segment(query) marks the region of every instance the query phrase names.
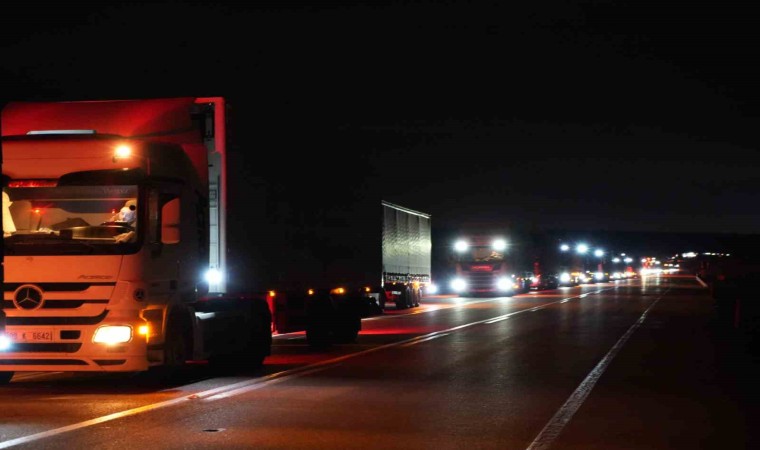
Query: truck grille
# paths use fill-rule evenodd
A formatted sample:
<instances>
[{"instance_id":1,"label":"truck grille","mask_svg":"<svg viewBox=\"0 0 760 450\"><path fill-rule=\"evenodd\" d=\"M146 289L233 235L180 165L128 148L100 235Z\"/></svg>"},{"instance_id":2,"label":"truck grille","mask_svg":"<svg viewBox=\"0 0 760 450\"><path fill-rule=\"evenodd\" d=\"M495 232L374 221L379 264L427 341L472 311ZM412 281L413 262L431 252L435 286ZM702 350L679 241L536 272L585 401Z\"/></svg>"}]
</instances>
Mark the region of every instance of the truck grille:
<instances>
[{"instance_id":1,"label":"truck grille","mask_svg":"<svg viewBox=\"0 0 760 450\"><path fill-rule=\"evenodd\" d=\"M108 310L105 310L97 316L83 317L7 317L5 320L7 325L92 325L97 324L103 321L109 312Z\"/></svg>"},{"instance_id":2,"label":"truck grille","mask_svg":"<svg viewBox=\"0 0 760 450\"><path fill-rule=\"evenodd\" d=\"M467 275L468 285L471 290L477 291L482 290L486 290L490 291L495 289L495 280L493 272L472 272Z\"/></svg>"},{"instance_id":3,"label":"truck grille","mask_svg":"<svg viewBox=\"0 0 760 450\"><path fill-rule=\"evenodd\" d=\"M6 292L13 292L21 286L27 284L34 284L46 292L69 292L84 291L93 286L115 286L116 282L106 282L102 283L3 283L3 290Z\"/></svg>"},{"instance_id":4,"label":"truck grille","mask_svg":"<svg viewBox=\"0 0 760 450\"><path fill-rule=\"evenodd\" d=\"M59 300L51 299L46 301L40 309L73 309L78 308L85 304L108 304L108 299L88 300ZM2 305L2 309L14 309L16 308L12 300L3 300Z\"/></svg>"},{"instance_id":5,"label":"truck grille","mask_svg":"<svg viewBox=\"0 0 760 450\"><path fill-rule=\"evenodd\" d=\"M46 353L75 353L81 348L82 344L80 343L15 343L13 346L13 352Z\"/></svg>"}]
</instances>

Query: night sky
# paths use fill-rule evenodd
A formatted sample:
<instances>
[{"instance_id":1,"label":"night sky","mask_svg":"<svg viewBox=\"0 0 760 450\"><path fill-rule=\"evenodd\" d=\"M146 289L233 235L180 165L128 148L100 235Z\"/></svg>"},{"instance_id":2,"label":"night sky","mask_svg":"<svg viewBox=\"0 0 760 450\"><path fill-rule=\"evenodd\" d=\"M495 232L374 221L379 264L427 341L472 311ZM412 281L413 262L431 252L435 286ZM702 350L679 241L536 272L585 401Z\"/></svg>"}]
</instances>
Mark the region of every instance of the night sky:
<instances>
[{"instance_id":1,"label":"night sky","mask_svg":"<svg viewBox=\"0 0 760 450\"><path fill-rule=\"evenodd\" d=\"M377 197L432 214L434 226L453 227L469 221L551 229L728 233L759 233L757 119L760 108L758 54L760 31L752 3L639 1L535 2L476 1L352 2L170 2L6 2L0 9L0 103L12 100L76 100L189 96L225 96L230 105L231 204L244 209L248 189L262 180L280 185L270 191L283 198L338 199L341 206Z\"/></svg>"}]
</instances>

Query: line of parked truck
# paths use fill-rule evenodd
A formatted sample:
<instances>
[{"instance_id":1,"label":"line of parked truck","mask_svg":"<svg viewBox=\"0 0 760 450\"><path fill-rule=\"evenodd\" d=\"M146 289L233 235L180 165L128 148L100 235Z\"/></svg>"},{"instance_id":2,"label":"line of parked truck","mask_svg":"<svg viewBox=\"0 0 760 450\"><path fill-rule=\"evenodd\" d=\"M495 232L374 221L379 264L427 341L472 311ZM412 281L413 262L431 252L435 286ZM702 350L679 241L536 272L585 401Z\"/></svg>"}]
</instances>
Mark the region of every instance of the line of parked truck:
<instances>
[{"instance_id":1,"label":"line of parked truck","mask_svg":"<svg viewBox=\"0 0 760 450\"><path fill-rule=\"evenodd\" d=\"M8 103L2 110L3 297L0 312L0 383L8 382L17 371L164 372L170 376L192 361L222 362L225 366L260 366L271 352L272 334L304 330L310 347L355 341L361 328L361 318L386 310L419 307L423 292L433 293L431 270L431 215L378 198L367 198L344 208L302 190L278 208L272 194L279 190L263 179L236 191L228 179L227 106L223 97L185 97L131 100ZM470 231L455 244L442 283L459 295L508 295L617 278L604 271L589 272L570 264L553 266L527 249L510 249L505 235ZM229 191L247 199L244 211L229 209Z\"/></svg>"},{"instance_id":2,"label":"line of parked truck","mask_svg":"<svg viewBox=\"0 0 760 450\"><path fill-rule=\"evenodd\" d=\"M534 290L554 289L563 286L576 286L581 284L614 281L636 276L631 268L611 272L600 265L593 270L587 270L582 263L571 258L550 258L545 254L557 251L552 246L547 253L547 246L522 243L513 249L504 233L492 230L478 230L460 233L452 245L447 264L448 290L453 293L461 295L515 295Z\"/></svg>"}]
</instances>

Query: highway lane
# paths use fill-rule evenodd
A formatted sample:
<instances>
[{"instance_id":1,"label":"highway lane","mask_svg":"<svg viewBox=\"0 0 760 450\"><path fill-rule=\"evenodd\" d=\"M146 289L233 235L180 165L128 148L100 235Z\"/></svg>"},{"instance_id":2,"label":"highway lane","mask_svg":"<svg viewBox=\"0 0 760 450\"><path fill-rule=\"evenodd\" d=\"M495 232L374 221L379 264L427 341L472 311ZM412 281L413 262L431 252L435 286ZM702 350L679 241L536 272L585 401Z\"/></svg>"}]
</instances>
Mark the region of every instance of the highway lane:
<instances>
[{"instance_id":1,"label":"highway lane","mask_svg":"<svg viewBox=\"0 0 760 450\"><path fill-rule=\"evenodd\" d=\"M336 346L324 352L309 351L301 333L276 336L274 354L260 372L219 376L203 366L194 367L190 375L175 386L163 386L148 377L61 375L30 375L16 379L0 393L0 447L57 448L64 447L246 448L743 448L753 438L746 414L752 410L751 391L741 377L755 370L744 366L748 359L712 323L711 300L693 278L650 278L642 281L630 281L492 299L426 298L422 307L364 320L362 333L356 344Z\"/></svg>"}]
</instances>

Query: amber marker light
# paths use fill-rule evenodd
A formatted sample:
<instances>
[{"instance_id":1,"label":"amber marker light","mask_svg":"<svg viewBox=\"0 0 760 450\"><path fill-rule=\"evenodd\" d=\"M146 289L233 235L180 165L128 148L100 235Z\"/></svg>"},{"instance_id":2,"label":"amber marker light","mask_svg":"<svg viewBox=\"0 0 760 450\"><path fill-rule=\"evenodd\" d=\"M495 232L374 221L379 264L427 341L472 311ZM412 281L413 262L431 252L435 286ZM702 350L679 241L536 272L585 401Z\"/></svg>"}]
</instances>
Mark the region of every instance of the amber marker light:
<instances>
[{"instance_id":1,"label":"amber marker light","mask_svg":"<svg viewBox=\"0 0 760 450\"><path fill-rule=\"evenodd\" d=\"M132 150L128 145L120 145L115 149L114 154L114 161L118 159L123 159L128 158L131 156Z\"/></svg>"}]
</instances>

